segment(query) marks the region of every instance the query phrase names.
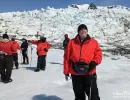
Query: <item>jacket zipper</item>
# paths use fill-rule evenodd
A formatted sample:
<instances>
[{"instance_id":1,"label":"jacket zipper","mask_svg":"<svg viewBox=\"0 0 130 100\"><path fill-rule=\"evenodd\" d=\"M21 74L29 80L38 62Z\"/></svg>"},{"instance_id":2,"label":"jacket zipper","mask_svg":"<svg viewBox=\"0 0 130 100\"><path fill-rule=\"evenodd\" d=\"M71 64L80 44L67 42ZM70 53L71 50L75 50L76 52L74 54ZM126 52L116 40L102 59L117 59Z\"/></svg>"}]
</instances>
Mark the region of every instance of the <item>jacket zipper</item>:
<instances>
[{"instance_id":1,"label":"jacket zipper","mask_svg":"<svg viewBox=\"0 0 130 100\"><path fill-rule=\"evenodd\" d=\"M82 51L82 47L84 43L81 43L80 46L80 53L79 62L81 59Z\"/></svg>"},{"instance_id":2,"label":"jacket zipper","mask_svg":"<svg viewBox=\"0 0 130 100\"><path fill-rule=\"evenodd\" d=\"M82 48L83 44L81 42L80 47L80 53L79 62L81 57L82 52Z\"/></svg>"}]
</instances>

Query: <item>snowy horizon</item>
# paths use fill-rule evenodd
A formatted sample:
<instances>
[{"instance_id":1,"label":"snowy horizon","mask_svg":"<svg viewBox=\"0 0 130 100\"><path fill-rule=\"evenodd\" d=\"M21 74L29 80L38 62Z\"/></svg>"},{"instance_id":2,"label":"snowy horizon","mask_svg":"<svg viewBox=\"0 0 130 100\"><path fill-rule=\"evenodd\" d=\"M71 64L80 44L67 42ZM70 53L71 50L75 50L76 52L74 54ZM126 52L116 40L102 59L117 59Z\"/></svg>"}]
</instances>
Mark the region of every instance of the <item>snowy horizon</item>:
<instances>
[{"instance_id":1,"label":"snowy horizon","mask_svg":"<svg viewBox=\"0 0 130 100\"><path fill-rule=\"evenodd\" d=\"M47 9L48 10L48 9L66 9L69 8L70 6L72 6L72 5L82 6L82 5L90 5L91 3L90 4L89 3L85 3L85 4L79 4L78 3L76 4L76 3L72 3L72 4L66 6L66 7L60 7L60 8L57 8L53 6L49 6L49 5L45 7L35 8L34 9L31 9L30 10L28 9L28 10L22 10L22 11L17 10L17 11L6 11L6 12L0 12L1 15L2 13L17 13L18 12L18 13L21 12L22 14L23 12L28 12L28 11L36 11L37 10L39 11L39 10L42 10L45 9L45 10ZM95 4L97 7L115 7L115 6L124 7L124 8L130 8L130 7L128 7L124 5L117 4L117 5L107 5L107 6L106 5L102 5L102 6L101 5L97 5ZM93 3L94 4L94 3Z\"/></svg>"},{"instance_id":2,"label":"snowy horizon","mask_svg":"<svg viewBox=\"0 0 130 100\"><path fill-rule=\"evenodd\" d=\"M114 53L116 50L116 54L125 54L129 53L130 49L129 50L130 44L129 46L130 38L130 8L121 6L111 6L107 7L97 6L97 9L91 10L93 9L89 9L88 10L89 6L88 4L78 5L73 4L64 9L56 9L48 7L47 8L47 9L36 10L30 11L18 12L0 13L0 35L1 35L6 32L10 35L15 36L18 38L20 38L37 39L36 35L44 35L51 44L57 44L61 46L64 38L64 34L68 34L70 39L74 38L77 34L77 29L80 24L86 24L88 28L88 33L89 33L91 37L95 38L99 43L104 51L110 51Z\"/></svg>"},{"instance_id":3,"label":"snowy horizon","mask_svg":"<svg viewBox=\"0 0 130 100\"><path fill-rule=\"evenodd\" d=\"M80 5L84 4L88 4L93 3L97 5L98 6L109 6L116 5L120 5L128 7L130 7L130 3L129 0L67 0L63 1L59 0L43 0L45 1L41 0L34 0L32 1L28 0L24 0L20 1L14 0L8 1L10 0L3 0L5 1L1 1L0 6L0 12L8 12L23 11L27 11L36 9L45 8L48 6L55 8L67 8L68 5L76 4Z\"/></svg>"}]
</instances>

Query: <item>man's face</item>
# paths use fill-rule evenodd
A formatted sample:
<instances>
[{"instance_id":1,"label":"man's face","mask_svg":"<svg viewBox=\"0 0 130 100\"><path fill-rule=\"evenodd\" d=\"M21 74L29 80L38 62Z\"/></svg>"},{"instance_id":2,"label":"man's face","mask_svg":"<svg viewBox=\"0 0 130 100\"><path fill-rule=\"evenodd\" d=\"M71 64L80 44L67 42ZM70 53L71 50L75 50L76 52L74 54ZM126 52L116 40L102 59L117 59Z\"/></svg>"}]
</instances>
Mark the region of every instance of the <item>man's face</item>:
<instances>
[{"instance_id":1,"label":"man's face","mask_svg":"<svg viewBox=\"0 0 130 100\"><path fill-rule=\"evenodd\" d=\"M25 42L25 40L22 40L22 42Z\"/></svg>"},{"instance_id":2,"label":"man's face","mask_svg":"<svg viewBox=\"0 0 130 100\"><path fill-rule=\"evenodd\" d=\"M82 29L79 31L79 35L81 39L85 39L87 37L88 31L86 29Z\"/></svg>"}]
</instances>

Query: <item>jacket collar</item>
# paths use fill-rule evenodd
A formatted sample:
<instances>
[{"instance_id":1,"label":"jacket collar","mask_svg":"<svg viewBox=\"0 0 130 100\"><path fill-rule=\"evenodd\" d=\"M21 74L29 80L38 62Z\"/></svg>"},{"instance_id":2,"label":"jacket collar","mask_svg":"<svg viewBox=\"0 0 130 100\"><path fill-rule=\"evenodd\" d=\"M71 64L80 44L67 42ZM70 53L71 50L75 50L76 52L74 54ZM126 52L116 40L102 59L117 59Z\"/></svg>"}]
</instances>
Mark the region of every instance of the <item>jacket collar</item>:
<instances>
[{"instance_id":1,"label":"jacket collar","mask_svg":"<svg viewBox=\"0 0 130 100\"><path fill-rule=\"evenodd\" d=\"M87 36L81 43L81 41L79 36L78 34L75 38L75 42L81 44L87 43L91 38L88 33Z\"/></svg>"}]
</instances>

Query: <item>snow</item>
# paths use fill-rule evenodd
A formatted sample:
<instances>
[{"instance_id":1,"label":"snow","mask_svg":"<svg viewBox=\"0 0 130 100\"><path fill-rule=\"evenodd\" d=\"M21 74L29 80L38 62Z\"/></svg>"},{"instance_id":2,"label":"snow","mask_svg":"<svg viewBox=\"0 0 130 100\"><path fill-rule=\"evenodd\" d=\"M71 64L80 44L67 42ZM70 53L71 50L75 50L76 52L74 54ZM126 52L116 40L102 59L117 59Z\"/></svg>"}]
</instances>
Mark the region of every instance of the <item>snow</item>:
<instances>
[{"instance_id":1,"label":"snow","mask_svg":"<svg viewBox=\"0 0 130 100\"><path fill-rule=\"evenodd\" d=\"M43 35L47 37L48 41L58 42L62 42L64 34L68 33L70 38L73 38L77 33L77 27L81 24L85 23L88 27L89 34L93 37L97 39L100 43L105 45L109 43L113 44L116 42L114 41L119 41L117 45L120 45L120 40L125 41L125 44L128 44L130 41L129 36L130 28L129 30L130 21L129 16L130 18L130 9L126 7L120 6L112 6L112 8L104 7L97 6L98 9L94 10L88 9L89 5L87 4L79 5L73 4L64 9L63 8L57 9L49 7L45 9L41 8L41 10L36 10L20 12L16 12L0 13L0 30L3 34L6 30L10 35L15 35L18 37L27 37L31 39L33 38L34 40L34 37L29 37L29 35L36 35L38 31L40 35ZM78 8L76 8L72 6L76 6Z\"/></svg>"},{"instance_id":2,"label":"snow","mask_svg":"<svg viewBox=\"0 0 130 100\"><path fill-rule=\"evenodd\" d=\"M50 49L47 56L47 62L46 71L34 72L35 68L36 68L37 60L36 50L34 47L32 55L32 66L28 65L20 65L20 69L16 70L15 68L13 69L12 76L13 82L8 84L4 84L0 82L0 100L74 100L74 95L72 87L71 78L69 81L65 81L65 79L63 73L63 50L55 49ZM129 70L130 63L130 59L120 56L118 56L119 60L112 60L113 56L109 56L111 57L104 57L102 63L97 68L98 81L97 81L99 89L101 100L129 100L130 98L130 86L129 88L130 80L130 68ZM19 53L19 62L21 62L20 51ZM30 59L31 57L31 52L28 52Z\"/></svg>"},{"instance_id":3,"label":"snow","mask_svg":"<svg viewBox=\"0 0 130 100\"><path fill-rule=\"evenodd\" d=\"M129 48L130 38L130 8L125 7L121 6L101 7L96 7L99 9L94 10L88 9L89 4L79 5L74 4L64 9L63 8L57 9L49 7L45 9L41 8L41 10L26 11L22 12L16 12L0 13L0 35L7 31L9 35L16 35L16 37L20 39L24 37L28 39L36 39L35 35L37 34L46 36L48 41L52 44L61 45L62 41L63 43L64 34L68 33L70 38L74 38L77 34L77 27L81 24L87 24L89 35L97 39L102 48L104 57L101 65L97 66L98 81L97 81L99 89L101 100L130 100L130 68L129 69L130 63L130 54L123 55L119 55L118 52L124 52L123 48L128 52L130 52ZM37 73L34 72L37 64L37 58L35 46L33 46L32 61L31 68L29 63L29 65L20 65L20 69L17 70L14 68L12 75L13 82L8 84L4 84L0 82L0 100L74 100L74 95L72 87L71 79L66 82L63 73L63 50L56 49L52 49L48 52L47 61L46 71L41 71ZM21 54L19 51L19 62L21 62ZM31 61L31 54L30 50L28 53ZM118 50L121 46L123 49ZM117 54L118 55L113 55L113 53L117 53Z\"/></svg>"}]
</instances>

